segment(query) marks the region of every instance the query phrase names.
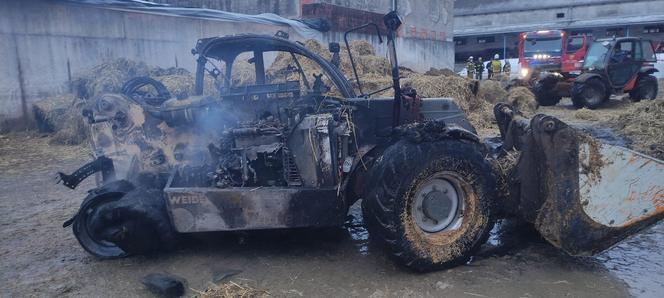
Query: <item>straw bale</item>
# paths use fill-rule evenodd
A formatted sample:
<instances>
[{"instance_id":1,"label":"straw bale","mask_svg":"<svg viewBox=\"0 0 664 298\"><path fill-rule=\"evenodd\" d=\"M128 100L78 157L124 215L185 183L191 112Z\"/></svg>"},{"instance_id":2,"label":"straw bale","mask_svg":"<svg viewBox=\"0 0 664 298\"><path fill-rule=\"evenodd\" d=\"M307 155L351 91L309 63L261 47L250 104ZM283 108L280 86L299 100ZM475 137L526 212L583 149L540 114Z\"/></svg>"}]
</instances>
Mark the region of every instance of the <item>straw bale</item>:
<instances>
[{"instance_id":1,"label":"straw bale","mask_svg":"<svg viewBox=\"0 0 664 298\"><path fill-rule=\"evenodd\" d=\"M524 115L529 116L533 115L536 111L538 109L539 105L535 99L534 95L528 88L524 87L516 87L510 89L508 94L507 101L510 104L516 109L524 114Z\"/></svg>"}]
</instances>

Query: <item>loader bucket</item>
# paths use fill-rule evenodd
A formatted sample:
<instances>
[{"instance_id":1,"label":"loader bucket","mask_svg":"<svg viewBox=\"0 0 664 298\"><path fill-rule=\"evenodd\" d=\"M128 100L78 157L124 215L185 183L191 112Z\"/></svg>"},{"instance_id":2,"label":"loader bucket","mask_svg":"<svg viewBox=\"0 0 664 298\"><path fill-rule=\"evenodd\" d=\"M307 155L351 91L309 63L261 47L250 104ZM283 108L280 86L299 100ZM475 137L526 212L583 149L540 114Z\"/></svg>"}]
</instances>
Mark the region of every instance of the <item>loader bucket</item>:
<instances>
[{"instance_id":1,"label":"loader bucket","mask_svg":"<svg viewBox=\"0 0 664 298\"><path fill-rule=\"evenodd\" d=\"M510 199L513 203L512 211L531 223L548 242L572 255L591 255L601 252L627 237L656 222L664 216L664 162L622 147L604 144L554 117L539 114L531 119L524 118L506 104L498 104L494 110L500 128L504 150L517 150L521 153L518 162L509 179Z\"/></svg>"}]
</instances>

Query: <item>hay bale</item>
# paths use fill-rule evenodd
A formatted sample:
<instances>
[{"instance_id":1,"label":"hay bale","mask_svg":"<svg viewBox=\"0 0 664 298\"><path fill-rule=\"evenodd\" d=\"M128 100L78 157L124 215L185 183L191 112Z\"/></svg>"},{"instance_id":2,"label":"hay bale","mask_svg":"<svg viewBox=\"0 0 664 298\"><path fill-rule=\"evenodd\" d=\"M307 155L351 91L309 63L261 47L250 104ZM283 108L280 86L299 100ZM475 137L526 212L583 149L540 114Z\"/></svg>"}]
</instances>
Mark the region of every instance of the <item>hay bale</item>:
<instances>
[{"instance_id":1,"label":"hay bale","mask_svg":"<svg viewBox=\"0 0 664 298\"><path fill-rule=\"evenodd\" d=\"M492 104L494 104L507 101L508 96L508 92L503 88L499 82L490 80L484 80L479 82L478 97Z\"/></svg>"},{"instance_id":2,"label":"hay bale","mask_svg":"<svg viewBox=\"0 0 664 298\"><path fill-rule=\"evenodd\" d=\"M183 68L172 67L166 68L157 67L153 67L149 69L150 76L157 77L163 76L184 75L191 75L191 73L187 70Z\"/></svg>"},{"instance_id":3,"label":"hay bale","mask_svg":"<svg viewBox=\"0 0 664 298\"><path fill-rule=\"evenodd\" d=\"M241 86L252 85L256 83L256 73L255 66L244 59L237 58L233 64L233 67L231 71L231 86Z\"/></svg>"},{"instance_id":4,"label":"hay bale","mask_svg":"<svg viewBox=\"0 0 664 298\"><path fill-rule=\"evenodd\" d=\"M161 82L168 90L172 95L179 99L183 99L187 97L193 93L195 84L194 79L190 74L180 75L165 75L156 77L155 79Z\"/></svg>"},{"instance_id":5,"label":"hay bale","mask_svg":"<svg viewBox=\"0 0 664 298\"><path fill-rule=\"evenodd\" d=\"M51 144L64 145L78 145L88 140L89 136L89 124L87 123L82 115L82 111L86 103L82 100L78 100L66 110L61 126L55 133L49 143Z\"/></svg>"},{"instance_id":6,"label":"hay bale","mask_svg":"<svg viewBox=\"0 0 664 298\"><path fill-rule=\"evenodd\" d=\"M438 76L456 76L457 74L453 71L447 68L439 69L431 67L426 73L425 71L425 75Z\"/></svg>"},{"instance_id":7,"label":"hay bale","mask_svg":"<svg viewBox=\"0 0 664 298\"><path fill-rule=\"evenodd\" d=\"M621 134L629 138L633 141L632 145L633 149L643 153L660 159L664 159L664 101L656 100L645 100L640 102L632 104L628 109L622 111L608 121L606 124L615 129Z\"/></svg>"},{"instance_id":8,"label":"hay bale","mask_svg":"<svg viewBox=\"0 0 664 298\"><path fill-rule=\"evenodd\" d=\"M154 78L164 84L171 94L172 95L179 99L183 99L193 95L195 87L195 79L191 74L187 73L188 74L177 74L160 76ZM218 95L219 93L218 82L210 75L206 73L204 79L204 84L203 95L210 96ZM239 78L234 81L240 82Z\"/></svg>"},{"instance_id":9,"label":"hay bale","mask_svg":"<svg viewBox=\"0 0 664 298\"><path fill-rule=\"evenodd\" d=\"M583 109L576 110L574 113L574 117L577 119L589 121L599 121L600 119L596 113L592 110L585 108L581 108Z\"/></svg>"},{"instance_id":10,"label":"hay bale","mask_svg":"<svg viewBox=\"0 0 664 298\"><path fill-rule=\"evenodd\" d=\"M514 108L523 113L527 116L531 115L535 113L539 106L536 100L534 95L528 88L524 87L516 87L510 89L507 99L507 102L513 106Z\"/></svg>"},{"instance_id":11,"label":"hay bale","mask_svg":"<svg viewBox=\"0 0 664 298\"><path fill-rule=\"evenodd\" d=\"M411 87L416 89L419 95L423 97L449 97L453 98L462 111L465 113L469 121L477 128L495 128L495 122L492 105L482 99L477 97L473 92L476 87L476 81L467 79L459 76L429 76L419 74L403 80L402 87Z\"/></svg>"},{"instance_id":12,"label":"hay bale","mask_svg":"<svg viewBox=\"0 0 664 298\"><path fill-rule=\"evenodd\" d=\"M55 132L61 129L66 118L68 109L75 103L76 99L73 94L64 94L60 95L50 96L33 104L33 111L39 132L50 133Z\"/></svg>"},{"instance_id":13,"label":"hay bale","mask_svg":"<svg viewBox=\"0 0 664 298\"><path fill-rule=\"evenodd\" d=\"M114 60L108 61L96 66L89 71L76 76L76 79L73 80L74 88L77 92L77 97L89 99L102 93L119 93L125 82L134 77L141 76L146 76L150 74L150 69L145 63L132 61L124 58L120 58Z\"/></svg>"},{"instance_id":14,"label":"hay bale","mask_svg":"<svg viewBox=\"0 0 664 298\"><path fill-rule=\"evenodd\" d=\"M375 56L376 54L375 48L374 48L372 44L365 40L354 40L349 43L350 49L354 56Z\"/></svg>"}]
</instances>

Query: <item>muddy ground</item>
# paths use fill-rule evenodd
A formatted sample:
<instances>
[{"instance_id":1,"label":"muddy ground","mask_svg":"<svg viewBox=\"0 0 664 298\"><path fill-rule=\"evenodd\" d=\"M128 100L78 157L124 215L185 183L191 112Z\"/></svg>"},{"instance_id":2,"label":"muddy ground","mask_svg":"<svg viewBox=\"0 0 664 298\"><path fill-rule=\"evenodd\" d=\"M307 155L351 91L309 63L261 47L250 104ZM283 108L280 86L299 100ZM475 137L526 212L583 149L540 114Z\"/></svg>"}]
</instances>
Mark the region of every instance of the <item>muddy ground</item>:
<instances>
[{"instance_id":1,"label":"muddy ground","mask_svg":"<svg viewBox=\"0 0 664 298\"><path fill-rule=\"evenodd\" d=\"M590 258L575 258L564 255L539 238L536 233L513 222L503 222L495 229L489 242L469 264L449 270L426 274L416 274L395 266L379 249L373 246L365 229L357 205L352 210L347 224L343 229L258 232L250 233L216 233L184 237L181 245L176 251L112 261L100 261L90 256L79 246L70 229L60 227L76 210L87 190L93 187L91 178L74 191L53 183L57 170L71 172L89 160L90 152L85 147L49 145L50 137L24 133L0 136L0 297L27 296L135 296L144 297L152 295L139 283L142 276L154 272L167 272L187 279L188 297L209 286L215 275L239 270L233 281L265 290L272 296L281 297L327 296L332 297L563 297L658 297L664 290L664 224L659 224L598 256ZM610 143L627 145L630 141L595 122L577 119L567 98L557 106L542 108L538 111L553 115ZM615 100L596 113L609 115L629 103Z\"/></svg>"},{"instance_id":2,"label":"muddy ground","mask_svg":"<svg viewBox=\"0 0 664 298\"><path fill-rule=\"evenodd\" d=\"M207 287L215 274L237 270L242 271L231 280L265 290L275 297L333 296L338 297L564 297L603 297L652 296L663 291L664 259L659 253L664 247L664 229L661 225L595 258L574 258L566 256L544 242L527 229L516 227L509 222L496 229L488 245L468 265L429 274L416 274L395 266L380 250L372 246L367 233L362 226L359 209L354 207L346 227L336 230L313 230L231 234L217 233L185 238L186 243L174 252L110 261L100 261L90 256L79 246L70 230L60 227L76 210L87 189L92 187L91 179L74 192L52 182L57 170L72 171L88 160L88 151L82 147L48 145L49 138L26 134L0 135L0 297L25 296L105 296L148 297L152 295L140 284L140 278L151 272L168 272L185 278L188 282L188 297Z\"/></svg>"}]
</instances>

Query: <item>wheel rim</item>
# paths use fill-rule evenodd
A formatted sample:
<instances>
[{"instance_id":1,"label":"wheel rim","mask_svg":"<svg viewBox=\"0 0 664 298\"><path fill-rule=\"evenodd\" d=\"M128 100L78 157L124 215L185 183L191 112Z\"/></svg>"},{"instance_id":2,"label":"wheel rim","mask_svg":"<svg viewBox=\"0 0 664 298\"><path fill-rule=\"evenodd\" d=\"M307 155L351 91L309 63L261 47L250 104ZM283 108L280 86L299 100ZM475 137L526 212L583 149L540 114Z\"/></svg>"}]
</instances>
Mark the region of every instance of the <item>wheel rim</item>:
<instances>
[{"instance_id":1,"label":"wheel rim","mask_svg":"<svg viewBox=\"0 0 664 298\"><path fill-rule=\"evenodd\" d=\"M603 92L597 88L592 86L586 86L586 88L584 88L583 95L586 101L589 105L596 105L602 102L602 98Z\"/></svg>"},{"instance_id":2,"label":"wheel rim","mask_svg":"<svg viewBox=\"0 0 664 298\"><path fill-rule=\"evenodd\" d=\"M416 191L411 211L418 227L422 230L429 233L434 233L458 229L461 225L463 221L463 211L465 207L464 200L464 194L459 190L457 178L447 175L437 175L432 177L420 185Z\"/></svg>"},{"instance_id":3,"label":"wheel rim","mask_svg":"<svg viewBox=\"0 0 664 298\"><path fill-rule=\"evenodd\" d=\"M114 248L118 246L109 241L102 239L98 238L96 234L93 230L91 230L90 222L89 220L94 211L94 209L98 206L93 206L85 210L86 215L84 218L84 223L83 221L84 228L89 236L89 238L97 244L97 245L108 248Z\"/></svg>"},{"instance_id":4,"label":"wheel rim","mask_svg":"<svg viewBox=\"0 0 664 298\"><path fill-rule=\"evenodd\" d=\"M123 250L112 242L101 239L99 239L90 226L90 218L94 212L95 209L105 203L115 200L117 198L111 197L107 197L85 205L78 215L76 220L73 225L74 235L85 250L98 257L103 258L116 258L128 255Z\"/></svg>"}]
</instances>

